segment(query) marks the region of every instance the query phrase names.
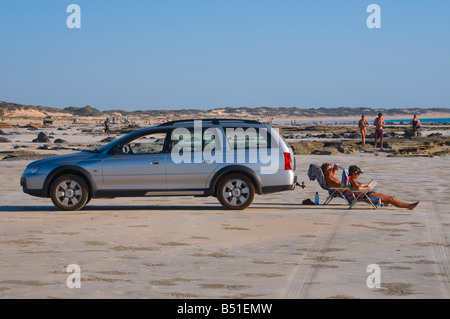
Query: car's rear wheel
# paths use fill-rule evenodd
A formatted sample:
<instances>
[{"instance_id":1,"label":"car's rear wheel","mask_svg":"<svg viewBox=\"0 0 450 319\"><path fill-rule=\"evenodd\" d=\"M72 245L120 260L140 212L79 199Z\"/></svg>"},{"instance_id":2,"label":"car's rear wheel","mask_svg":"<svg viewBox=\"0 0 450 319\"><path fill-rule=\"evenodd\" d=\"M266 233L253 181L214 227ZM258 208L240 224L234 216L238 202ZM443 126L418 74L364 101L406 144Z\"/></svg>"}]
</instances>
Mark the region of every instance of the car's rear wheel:
<instances>
[{"instance_id":1,"label":"car's rear wheel","mask_svg":"<svg viewBox=\"0 0 450 319\"><path fill-rule=\"evenodd\" d=\"M74 211L78 210L85 206L88 200L89 196L89 191L86 182L80 177L76 175L71 174L67 174L56 178L51 187L50 194L53 204L61 210Z\"/></svg>"},{"instance_id":2,"label":"car's rear wheel","mask_svg":"<svg viewBox=\"0 0 450 319\"><path fill-rule=\"evenodd\" d=\"M238 210L242 210L248 207L252 202L254 198L255 192L255 188L251 180L244 175L236 174L232 174L232 175L225 177L219 182L216 195L219 201L225 208L229 209Z\"/></svg>"}]
</instances>

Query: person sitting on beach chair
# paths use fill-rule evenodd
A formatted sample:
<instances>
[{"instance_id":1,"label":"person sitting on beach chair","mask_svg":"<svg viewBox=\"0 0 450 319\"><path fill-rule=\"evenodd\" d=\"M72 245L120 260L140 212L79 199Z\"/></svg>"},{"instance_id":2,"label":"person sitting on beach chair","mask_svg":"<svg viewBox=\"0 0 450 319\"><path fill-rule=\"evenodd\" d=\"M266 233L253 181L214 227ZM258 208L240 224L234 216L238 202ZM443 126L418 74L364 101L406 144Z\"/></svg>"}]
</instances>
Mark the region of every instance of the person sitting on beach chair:
<instances>
[{"instance_id":1,"label":"person sitting on beach chair","mask_svg":"<svg viewBox=\"0 0 450 319\"><path fill-rule=\"evenodd\" d=\"M359 167L355 165L351 165L349 168L349 181L351 186L351 190L359 199L363 194L372 200L375 198L379 198L384 205L392 205L396 207L402 208L406 208L410 210L415 209L420 202L418 201L412 204L405 203L398 200L395 196L391 196L380 193L374 191L370 185L364 186L360 183L357 180L362 173L363 173Z\"/></svg>"},{"instance_id":2,"label":"person sitting on beach chair","mask_svg":"<svg viewBox=\"0 0 450 319\"><path fill-rule=\"evenodd\" d=\"M348 200L346 195L344 195L345 189L346 188L342 189L340 181L336 178L334 176L339 169L337 165L331 166L333 165L329 163L325 163L320 166L314 164L310 164L308 171L308 176L311 181L317 180L321 188L328 191L328 196L324 203L326 205L331 202L331 200L337 197L343 198L349 205L351 204Z\"/></svg>"},{"instance_id":3,"label":"person sitting on beach chair","mask_svg":"<svg viewBox=\"0 0 450 319\"><path fill-rule=\"evenodd\" d=\"M321 165L321 169L324 175L327 186L332 187L341 187L341 181L338 180L335 176L335 175L339 169L338 165L335 164L333 167L331 163L324 163Z\"/></svg>"}]
</instances>

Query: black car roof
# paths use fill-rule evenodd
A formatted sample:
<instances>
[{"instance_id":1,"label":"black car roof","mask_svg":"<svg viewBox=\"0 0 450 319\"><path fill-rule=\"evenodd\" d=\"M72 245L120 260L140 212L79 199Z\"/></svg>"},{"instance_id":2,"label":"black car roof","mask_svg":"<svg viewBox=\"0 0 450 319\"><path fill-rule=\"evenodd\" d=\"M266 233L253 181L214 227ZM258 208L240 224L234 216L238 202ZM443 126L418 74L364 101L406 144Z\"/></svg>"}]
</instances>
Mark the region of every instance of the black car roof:
<instances>
[{"instance_id":1,"label":"black car roof","mask_svg":"<svg viewBox=\"0 0 450 319\"><path fill-rule=\"evenodd\" d=\"M232 119L222 119L214 118L212 119L191 119L181 120L171 121L158 125L159 126L168 126L180 123L186 123L198 121L202 121L202 123L207 122L216 125L226 124L233 123L237 123L258 124L264 124L260 122L255 120Z\"/></svg>"}]
</instances>

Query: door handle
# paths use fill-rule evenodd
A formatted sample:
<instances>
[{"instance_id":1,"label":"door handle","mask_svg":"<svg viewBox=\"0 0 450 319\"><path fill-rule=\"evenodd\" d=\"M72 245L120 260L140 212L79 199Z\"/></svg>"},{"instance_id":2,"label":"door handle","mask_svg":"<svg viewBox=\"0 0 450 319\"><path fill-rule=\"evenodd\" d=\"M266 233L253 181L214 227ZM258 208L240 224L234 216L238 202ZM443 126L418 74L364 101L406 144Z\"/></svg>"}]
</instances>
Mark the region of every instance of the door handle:
<instances>
[{"instance_id":1,"label":"door handle","mask_svg":"<svg viewBox=\"0 0 450 319\"><path fill-rule=\"evenodd\" d=\"M154 161L149 164L154 165L160 164L160 162L158 161Z\"/></svg>"}]
</instances>

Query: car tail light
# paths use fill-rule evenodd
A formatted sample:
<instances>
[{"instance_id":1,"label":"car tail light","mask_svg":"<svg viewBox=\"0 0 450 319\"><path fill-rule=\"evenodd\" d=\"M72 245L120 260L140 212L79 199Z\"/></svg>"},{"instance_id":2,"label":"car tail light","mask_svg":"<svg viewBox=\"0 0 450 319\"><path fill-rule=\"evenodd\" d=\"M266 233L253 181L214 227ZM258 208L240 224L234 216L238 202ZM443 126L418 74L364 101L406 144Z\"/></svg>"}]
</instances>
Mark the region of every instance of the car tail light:
<instances>
[{"instance_id":1,"label":"car tail light","mask_svg":"<svg viewBox=\"0 0 450 319\"><path fill-rule=\"evenodd\" d=\"M285 170L291 170L292 168L292 157L290 153L286 152L285 154L284 152L284 158Z\"/></svg>"}]
</instances>

